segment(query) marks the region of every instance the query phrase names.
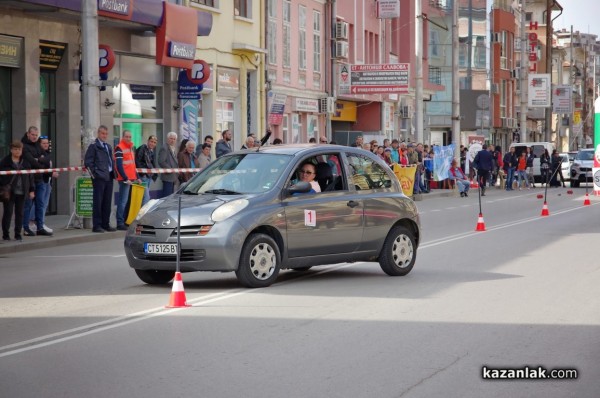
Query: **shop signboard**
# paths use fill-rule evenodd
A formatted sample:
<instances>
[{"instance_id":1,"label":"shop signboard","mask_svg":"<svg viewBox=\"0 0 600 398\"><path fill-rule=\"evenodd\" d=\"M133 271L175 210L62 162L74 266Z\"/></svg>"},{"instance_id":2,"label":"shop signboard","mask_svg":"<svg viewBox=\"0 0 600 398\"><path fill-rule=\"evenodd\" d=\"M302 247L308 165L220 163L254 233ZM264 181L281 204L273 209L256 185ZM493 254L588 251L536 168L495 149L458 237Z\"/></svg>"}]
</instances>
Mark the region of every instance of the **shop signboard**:
<instances>
[{"instance_id":1,"label":"shop signboard","mask_svg":"<svg viewBox=\"0 0 600 398\"><path fill-rule=\"evenodd\" d=\"M178 77L178 88L177 93L178 99L193 100L197 100L201 99L202 84L193 84L188 78L186 70L180 70Z\"/></svg>"},{"instance_id":2,"label":"shop signboard","mask_svg":"<svg viewBox=\"0 0 600 398\"><path fill-rule=\"evenodd\" d=\"M282 93L276 93L270 90L268 94L269 124L272 125L279 125L282 123L285 106L287 98L287 95Z\"/></svg>"},{"instance_id":3,"label":"shop signboard","mask_svg":"<svg viewBox=\"0 0 600 398\"><path fill-rule=\"evenodd\" d=\"M77 216L84 217L91 217L93 212L93 192L92 177L80 177L76 179L75 186L75 211Z\"/></svg>"},{"instance_id":4,"label":"shop signboard","mask_svg":"<svg viewBox=\"0 0 600 398\"><path fill-rule=\"evenodd\" d=\"M357 65L351 65L351 94L365 94L388 93L408 93L409 79L409 63L399 63L397 64L379 64Z\"/></svg>"},{"instance_id":5,"label":"shop signboard","mask_svg":"<svg viewBox=\"0 0 600 398\"><path fill-rule=\"evenodd\" d=\"M23 38L14 36L0 35L0 66L19 68L22 64Z\"/></svg>"},{"instance_id":6,"label":"shop signboard","mask_svg":"<svg viewBox=\"0 0 600 398\"><path fill-rule=\"evenodd\" d=\"M550 74L528 74L528 107L533 108L546 108L551 106L551 81Z\"/></svg>"}]
</instances>

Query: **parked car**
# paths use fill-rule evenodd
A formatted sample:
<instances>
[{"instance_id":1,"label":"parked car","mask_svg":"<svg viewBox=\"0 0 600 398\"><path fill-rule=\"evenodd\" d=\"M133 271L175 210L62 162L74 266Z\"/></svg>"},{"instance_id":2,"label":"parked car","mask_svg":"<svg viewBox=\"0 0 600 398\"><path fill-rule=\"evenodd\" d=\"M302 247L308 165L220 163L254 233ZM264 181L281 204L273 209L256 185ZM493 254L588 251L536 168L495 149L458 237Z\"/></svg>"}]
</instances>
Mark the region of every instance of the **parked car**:
<instances>
[{"instance_id":1,"label":"parked car","mask_svg":"<svg viewBox=\"0 0 600 398\"><path fill-rule=\"evenodd\" d=\"M570 168L570 182L571 187L579 187L581 182L593 182L592 173L594 154L594 148L588 149L582 149L578 151L576 155Z\"/></svg>"},{"instance_id":2,"label":"parked car","mask_svg":"<svg viewBox=\"0 0 600 398\"><path fill-rule=\"evenodd\" d=\"M264 287L273 284L281 269L305 270L317 265L358 261L377 261L384 272L393 276L409 274L415 264L418 246L421 239L419 215L414 202L403 194L399 181L387 165L372 153L361 149L335 145L279 145L232 153L217 159L170 197L148 202L128 229L124 244L128 262L141 280L149 284L166 284L173 278L176 269L178 222L178 202L181 201L180 250L180 272L203 271L235 272L240 284L249 287ZM306 181L300 181L300 170L305 173L314 168L317 187Z\"/></svg>"},{"instance_id":3,"label":"parked car","mask_svg":"<svg viewBox=\"0 0 600 398\"><path fill-rule=\"evenodd\" d=\"M572 162L569 158L569 154L567 153L560 153L559 156L560 156L562 160L561 167L562 174L565 179L569 179L569 177L570 167Z\"/></svg>"}]
</instances>

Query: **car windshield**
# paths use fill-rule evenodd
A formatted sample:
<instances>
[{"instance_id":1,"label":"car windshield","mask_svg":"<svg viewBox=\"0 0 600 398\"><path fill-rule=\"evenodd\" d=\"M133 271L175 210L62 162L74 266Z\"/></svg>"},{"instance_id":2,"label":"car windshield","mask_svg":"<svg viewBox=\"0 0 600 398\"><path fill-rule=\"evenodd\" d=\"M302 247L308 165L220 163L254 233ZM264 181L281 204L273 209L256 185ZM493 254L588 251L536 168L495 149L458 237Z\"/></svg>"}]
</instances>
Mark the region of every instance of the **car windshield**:
<instances>
[{"instance_id":1,"label":"car windshield","mask_svg":"<svg viewBox=\"0 0 600 398\"><path fill-rule=\"evenodd\" d=\"M252 153L237 154L230 156L222 157L213 162L204 170L193 177L183 190L183 194L195 194L212 193L224 195L230 195L266 192L274 186L291 160L291 155L267 154L258 152Z\"/></svg>"},{"instance_id":2,"label":"car windshield","mask_svg":"<svg viewBox=\"0 0 600 398\"><path fill-rule=\"evenodd\" d=\"M576 156L576 160L590 161L593 160L594 151L580 151Z\"/></svg>"}]
</instances>

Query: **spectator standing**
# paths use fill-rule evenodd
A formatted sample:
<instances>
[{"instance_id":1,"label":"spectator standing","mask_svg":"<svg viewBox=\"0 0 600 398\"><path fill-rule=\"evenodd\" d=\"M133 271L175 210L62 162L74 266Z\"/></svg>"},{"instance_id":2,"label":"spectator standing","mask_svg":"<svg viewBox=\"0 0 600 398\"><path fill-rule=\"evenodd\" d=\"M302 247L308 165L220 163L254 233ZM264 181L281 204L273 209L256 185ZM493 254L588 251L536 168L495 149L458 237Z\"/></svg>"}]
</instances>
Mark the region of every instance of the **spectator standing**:
<instances>
[{"instance_id":1,"label":"spectator standing","mask_svg":"<svg viewBox=\"0 0 600 398\"><path fill-rule=\"evenodd\" d=\"M217 142L216 147L216 157L217 159L226 154L232 152L231 143L230 143L232 139L232 133L228 130L224 130L222 133L222 139Z\"/></svg>"},{"instance_id":2,"label":"spectator standing","mask_svg":"<svg viewBox=\"0 0 600 398\"><path fill-rule=\"evenodd\" d=\"M474 166L477 170L478 176L478 181L480 185L481 191L481 195L485 197L485 192L488 178L492 168L493 158L493 154L487 149L487 144L483 144L482 148L475 157L474 162Z\"/></svg>"},{"instance_id":3,"label":"spectator standing","mask_svg":"<svg viewBox=\"0 0 600 398\"><path fill-rule=\"evenodd\" d=\"M518 160L517 165L517 173L518 189L521 190L521 181L523 180L525 181L525 185L529 190L530 188L527 173L527 156L526 152L521 152L521 154Z\"/></svg>"},{"instance_id":4,"label":"spectator standing","mask_svg":"<svg viewBox=\"0 0 600 398\"><path fill-rule=\"evenodd\" d=\"M511 147L508 152L504 155L503 162L504 168L506 175L506 190L508 191L512 190L512 186L513 178L517 160L515 154L515 148Z\"/></svg>"},{"instance_id":5,"label":"spectator standing","mask_svg":"<svg viewBox=\"0 0 600 398\"><path fill-rule=\"evenodd\" d=\"M117 230L109 225L111 209L113 189L114 169L112 147L107 143L108 137L108 128L102 124L97 131L97 138L88 148L85 155L84 164L92 179L93 191L93 232L100 233L107 231L112 232Z\"/></svg>"},{"instance_id":6,"label":"spectator standing","mask_svg":"<svg viewBox=\"0 0 600 398\"><path fill-rule=\"evenodd\" d=\"M51 195L52 189L52 179L58 177L58 172L53 172L51 173L44 173L42 176L42 181L46 184L46 188L44 192L43 203L43 213L45 217L45 215L49 204L49 200ZM50 159L49 164L49 168L52 168L53 166L51 159L50 149L50 145L48 136L40 136L39 141L41 147L46 158ZM31 207L30 216L30 220L34 220L35 220L35 205ZM44 224L42 228L48 232L53 233L53 230ZM30 221L29 225L31 230L31 221ZM37 225L36 230L37 232Z\"/></svg>"},{"instance_id":7,"label":"spectator standing","mask_svg":"<svg viewBox=\"0 0 600 398\"><path fill-rule=\"evenodd\" d=\"M177 168L178 164L176 150L177 135L174 131L167 134L167 144L160 149L158 156L158 166L161 168ZM162 181L163 187L161 194L161 197L165 197L172 194L174 190L175 183L178 179L178 173L161 173L160 177Z\"/></svg>"},{"instance_id":8,"label":"spectator standing","mask_svg":"<svg viewBox=\"0 0 600 398\"><path fill-rule=\"evenodd\" d=\"M559 187L562 185L561 184L558 180L558 170L560 170L561 166L561 158L558 152L555 148L552 153L551 160L551 168L550 172L552 173L550 181L550 186L553 187Z\"/></svg>"},{"instance_id":9,"label":"spectator standing","mask_svg":"<svg viewBox=\"0 0 600 398\"><path fill-rule=\"evenodd\" d=\"M22 240L21 230L23 223L24 208L25 198L34 199L35 195L35 183L33 174L21 174L17 175L4 175L0 176L0 185L10 185L10 194L9 199L3 202L2 230L3 240L10 241L9 231L13 213L15 218L14 229L14 238L18 241ZM0 170L4 171L13 170L24 170L32 168L22 156L23 150L23 143L15 139L10 145L10 153L0 161Z\"/></svg>"},{"instance_id":10,"label":"spectator standing","mask_svg":"<svg viewBox=\"0 0 600 398\"><path fill-rule=\"evenodd\" d=\"M53 234L44 229L44 218L45 218L43 201L46 193L47 185L44 181L42 174L34 174L35 198L25 197L24 211L22 215L22 220L25 236L41 235L50 236ZM31 125L21 141L23 144L22 155L31 169L41 169L50 168L50 158L46 155L39 142L39 131L37 127ZM37 230L35 234L29 227L31 207L35 205L35 219Z\"/></svg>"},{"instance_id":11,"label":"spectator standing","mask_svg":"<svg viewBox=\"0 0 600 398\"><path fill-rule=\"evenodd\" d=\"M384 151L384 161L391 167L394 163L392 158L391 157L391 152L392 152L391 148L385 148Z\"/></svg>"},{"instance_id":12,"label":"spectator standing","mask_svg":"<svg viewBox=\"0 0 600 398\"><path fill-rule=\"evenodd\" d=\"M204 143L201 147L200 155L198 157L198 167L202 169L206 168L211 162L211 146L208 144Z\"/></svg>"},{"instance_id":13,"label":"spectator standing","mask_svg":"<svg viewBox=\"0 0 600 398\"><path fill-rule=\"evenodd\" d=\"M535 181L533 171L533 163L536 156L533 152L530 147L527 147L526 163L528 180L531 182L531 186L535 189Z\"/></svg>"},{"instance_id":14,"label":"spectator standing","mask_svg":"<svg viewBox=\"0 0 600 398\"><path fill-rule=\"evenodd\" d=\"M420 183L420 174L418 171L419 167L418 154L415 150L414 144L410 143L409 142L408 147L407 156L409 165L412 166L414 165L416 168L414 180L413 190L414 194L421 194Z\"/></svg>"},{"instance_id":15,"label":"spectator standing","mask_svg":"<svg viewBox=\"0 0 600 398\"><path fill-rule=\"evenodd\" d=\"M326 144L328 143L327 138L326 136L321 135L319 139L319 143L322 144Z\"/></svg>"},{"instance_id":16,"label":"spectator standing","mask_svg":"<svg viewBox=\"0 0 600 398\"><path fill-rule=\"evenodd\" d=\"M141 181L138 176L136 169L134 149L132 138L132 132L124 129L120 143L115 147L114 158L116 169L116 176L118 181L119 189L117 200L117 207L116 218L118 230L128 230L125 222L126 218L125 211L130 192L131 184L135 182L140 183Z\"/></svg>"},{"instance_id":17,"label":"spectator standing","mask_svg":"<svg viewBox=\"0 0 600 398\"><path fill-rule=\"evenodd\" d=\"M178 154L178 166L181 168L197 168L198 166L197 159L195 153L195 143L192 141L187 141L185 150ZM196 172L179 172L179 182L186 182L190 180L195 173Z\"/></svg>"},{"instance_id":18,"label":"spectator standing","mask_svg":"<svg viewBox=\"0 0 600 398\"><path fill-rule=\"evenodd\" d=\"M470 188L470 182L460 167L458 162L454 158L451 163L451 166L449 170L449 175L451 180L454 180L457 187L460 193L460 197L468 197L468 192Z\"/></svg>"},{"instance_id":19,"label":"spectator standing","mask_svg":"<svg viewBox=\"0 0 600 398\"><path fill-rule=\"evenodd\" d=\"M362 149L363 149L370 152L371 150L371 145L368 141L367 143L363 143Z\"/></svg>"},{"instance_id":20,"label":"spectator standing","mask_svg":"<svg viewBox=\"0 0 600 398\"><path fill-rule=\"evenodd\" d=\"M426 187L423 181L424 167L423 168L424 154L424 149L423 144L419 143L416 146L416 152L418 156L417 173L415 178L415 182L419 183L419 188L421 192L425 193L429 192Z\"/></svg>"},{"instance_id":21,"label":"spectator standing","mask_svg":"<svg viewBox=\"0 0 600 398\"><path fill-rule=\"evenodd\" d=\"M496 185L498 178L501 174L503 171L504 166L503 162L503 158L501 148L500 146L495 146L493 153L493 155L495 162L494 167L494 171L492 177L492 184L489 184L492 186ZM503 178L501 178L502 182Z\"/></svg>"},{"instance_id":22,"label":"spectator standing","mask_svg":"<svg viewBox=\"0 0 600 398\"><path fill-rule=\"evenodd\" d=\"M213 138L211 135L207 135L204 139L203 145L198 145L196 148L196 155L199 159L199 157L201 153L202 147L204 144L208 144L211 149L212 147L213 142Z\"/></svg>"},{"instance_id":23,"label":"spectator standing","mask_svg":"<svg viewBox=\"0 0 600 398\"><path fill-rule=\"evenodd\" d=\"M540 165L542 184L544 184L548 185L549 180L550 162L550 156L547 149L545 149L543 154L540 157Z\"/></svg>"},{"instance_id":24,"label":"spectator standing","mask_svg":"<svg viewBox=\"0 0 600 398\"><path fill-rule=\"evenodd\" d=\"M279 138L275 138L272 143L272 145L282 145L283 143L282 139Z\"/></svg>"},{"instance_id":25,"label":"spectator standing","mask_svg":"<svg viewBox=\"0 0 600 398\"><path fill-rule=\"evenodd\" d=\"M384 149L387 148L391 147L391 144L390 139L386 138L385 138L383 142L383 145Z\"/></svg>"},{"instance_id":26,"label":"spectator standing","mask_svg":"<svg viewBox=\"0 0 600 398\"><path fill-rule=\"evenodd\" d=\"M156 159L155 149L158 141L157 136L151 135L148 139L146 144L141 145L136 151L135 156L135 163L137 168L146 168L151 169L155 167ZM150 173L139 173L139 178L145 186L143 199L142 200L142 206L148 202L150 198L150 187L152 181L156 181L158 174L148 172Z\"/></svg>"},{"instance_id":27,"label":"spectator standing","mask_svg":"<svg viewBox=\"0 0 600 398\"><path fill-rule=\"evenodd\" d=\"M393 163L397 163L400 164L400 159L399 142L397 139L393 139L391 145L391 156Z\"/></svg>"},{"instance_id":28,"label":"spectator standing","mask_svg":"<svg viewBox=\"0 0 600 398\"><path fill-rule=\"evenodd\" d=\"M363 138L360 134L359 136L357 136L354 143L349 146L353 147L363 148Z\"/></svg>"},{"instance_id":29,"label":"spectator standing","mask_svg":"<svg viewBox=\"0 0 600 398\"><path fill-rule=\"evenodd\" d=\"M242 146L241 149L250 149L254 148L255 144L255 140L252 136L248 136L245 142Z\"/></svg>"}]
</instances>

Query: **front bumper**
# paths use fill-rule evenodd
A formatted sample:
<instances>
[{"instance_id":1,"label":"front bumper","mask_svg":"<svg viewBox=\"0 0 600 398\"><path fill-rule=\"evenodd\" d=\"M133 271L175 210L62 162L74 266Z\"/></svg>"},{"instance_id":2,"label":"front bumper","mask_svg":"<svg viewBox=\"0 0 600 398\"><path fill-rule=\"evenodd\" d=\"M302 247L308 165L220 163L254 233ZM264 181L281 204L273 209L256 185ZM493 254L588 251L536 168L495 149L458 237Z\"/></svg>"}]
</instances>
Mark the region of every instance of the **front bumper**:
<instances>
[{"instance_id":1,"label":"front bumper","mask_svg":"<svg viewBox=\"0 0 600 398\"><path fill-rule=\"evenodd\" d=\"M187 234L180 236L181 247L180 258L180 268L181 272L200 271L219 271L224 272L235 271L238 267L241 250L248 233L239 223L230 219L223 222L214 224L209 232L204 236L191 235ZM136 235L135 231L137 226L137 222L130 227L124 242L124 249L131 268L142 270L161 270L176 271L176 255L152 255L144 253L144 243L177 243L176 228L166 228L154 229L154 235Z\"/></svg>"}]
</instances>

